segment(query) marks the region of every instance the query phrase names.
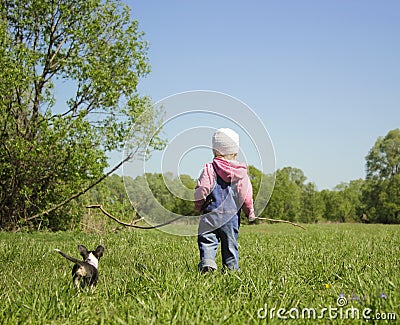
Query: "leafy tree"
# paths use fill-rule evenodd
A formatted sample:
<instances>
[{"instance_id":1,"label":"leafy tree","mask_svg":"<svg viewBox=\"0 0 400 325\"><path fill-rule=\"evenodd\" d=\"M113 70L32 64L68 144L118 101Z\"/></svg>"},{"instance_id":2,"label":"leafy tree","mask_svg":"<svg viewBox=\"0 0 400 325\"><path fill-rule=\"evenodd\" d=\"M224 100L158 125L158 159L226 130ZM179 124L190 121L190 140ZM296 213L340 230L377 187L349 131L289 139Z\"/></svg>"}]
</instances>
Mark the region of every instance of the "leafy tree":
<instances>
[{"instance_id":1,"label":"leafy tree","mask_svg":"<svg viewBox=\"0 0 400 325\"><path fill-rule=\"evenodd\" d=\"M361 191L364 181L360 179L361 180L354 180L349 183L342 183L338 185L331 191L329 190L325 190L321 192L325 205L325 217L328 221L337 222L358 222L362 213L360 209L361 205Z\"/></svg>"},{"instance_id":2,"label":"leafy tree","mask_svg":"<svg viewBox=\"0 0 400 325\"><path fill-rule=\"evenodd\" d=\"M327 190L322 190L321 192L321 196L323 199L325 207L324 216L324 217L327 221L334 222L342 221L341 214L338 208L338 207L341 203L342 198L339 192L335 191Z\"/></svg>"},{"instance_id":3,"label":"leafy tree","mask_svg":"<svg viewBox=\"0 0 400 325\"><path fill-rule=\"evenodd\" d=\"M291 168L286 167L276 171L275 186L270 200L265 210L262 215L270 216L271 218L282 219L292 221L296 220L299 215L300 211L301 190L294 180L291 179Z\"/></svg>"},{"instance_id":4,"label":"leafy tree","mask_svg":"<svg viewBox=\"0 0 400 325\"><path fill-rule=\"evenodd\" d=\"M392 223L400 223L400 129L395 129L388 132L385 137L379 137L371 149L366 157L367 176L362 193L362 199L363 207L370 220L375 222Z\"/></svg>"},{"instance_id":5,"label":"leafy tree","mask_svg":"<svg viewBox=\"0 0 400 325\"><path fill-rule=\"evenodd\" d=\"M298 187L302 188L304 186L304 182L305 182L307 178L306 177L301 169L292 167L285 167L280 171L283 173L285 173L290 181L295 183Z\"/></svg>"},{"instance_id":6,"label":"leafy tree","mask_svg":"<svg viewBox=\"0 0 400 325\"><path fill-rule=\"evenodd\" d=\"M253 189L253 196L256 198L260 189L261 180L263 176L262 172L255 167L251 165L249 166L248 167L248 172L249 178L251 182Z\"/></svg>"},{"instance_id":7,"label":"leafy tree","mask_svg":"<svg viewBox=\"0 0 400 325\"><path fill-rule=\"evenodd\" d=\"M195 180L188 175L184 174L179 176L179 179L184 187L192 191L194 191L195 188L197 184L196 180ZM188 192L189 195L191 195L194 193ZM192 196L190 196L189 199L192 199Z\"/></svg>"},{"instance_id":8,"label":"leafy tree","mask_svg":"<svg viewBox=\"0 0 400 325\"><path fill-rule=\"evenodd\" d=\"M253 189L253 197L255 213L257 216L261 216L267 217L267 213L266 208L272 195L275 183L275 174L265 174L253 166L248 166L248 172L249 176ZM247 219L242 213L242 221L246 223Z\"/></svg>"},{"instance_id":9,"label":"leafy tree","mask_svg":"<svg viewBox=\"0 0 400 325\"><path fill-rule=\"evenodd\" d=\"M325 208L324 202L321 195L317 190L315 184L310 182L303 186L301 197L301 210L299 218L298 217L299 221L306 223L315 223L323 219L323 215Z\"/></svg>"},{"instance_id":10,"label":"leafy tree","mask_svg":"<svg viewBox=\"0 0 400 325\"><path fill-rule=\"evenodd\" d=\"M384 137L379 137L369 152L366 158L367 176L367 180L374 179L380 180L391 179L396 175L400 175L400 129L395 129L388 132L388 134Z\"/></svg>"},{"instance_id":11,"label":"leafy tree","mask_svg":"<svg viewBox=\"0 0 400 325\"><path fill-rule=\"evenodd\" d=\"M14 227L20 220L27 220L68 197L102 177L107 163L107 152L122 149L125 137L134 125L134 142L129 150L135 151L134 147L155 131L158 113L150 110L151 101L137 93L138 78L145 76L150 70L146 55L147 44L138 28L138 22L131 19L129 9L119 1L107 0L61 0L57 1L43 0L11 0L0 2L0 228ZM61 228L80 214L69 214L69 207L65 206L63 210L44 215L40 222L45 221L50 227ZM163 144L157 135L151 139L151 148L159 148ZM143 118L143 111L150 112Z\"/></svg>"},{"instance_id":12,"label":"leafy tree","mask_svg":"<svg viewBox=\"0 0 400 325\"><path fill-rule=\"evenodd\" d=\"M365 180L359 179L357 180L353 180L349 182L341 192L342 197L344 202L342 210L346 222L359 222L362 215L361 203L362 187Z\"/></svg>"},{"instance_id":13,"label":"leafy tree","mask_svg":"<svg viewBox=\"0 0 400 325\"><path fill-rule=\"evenodd\" d=\"M183 174L179 176L175 181L179 189L179 193L180 197L176 203L176 210L178 214L189 216L193 216L197 214L194 208L194 204L193 199L194 201L193 193L195 188L197 184L196 180L195 180L188 175Z\"/></svg>"},{"instance_id":14,"label":"leafy tree","mask_svg":"<svg viewBox=\"0 0 400 325\"><path fill-rule=\"evenodd\" d=\"M363 212L367 215L367 219L371 222L388 223L400 223L400 175L394 175L391 179L381 180L372 179L366 180L362 190L362 206Z\"/></svg>"}]
</instances>

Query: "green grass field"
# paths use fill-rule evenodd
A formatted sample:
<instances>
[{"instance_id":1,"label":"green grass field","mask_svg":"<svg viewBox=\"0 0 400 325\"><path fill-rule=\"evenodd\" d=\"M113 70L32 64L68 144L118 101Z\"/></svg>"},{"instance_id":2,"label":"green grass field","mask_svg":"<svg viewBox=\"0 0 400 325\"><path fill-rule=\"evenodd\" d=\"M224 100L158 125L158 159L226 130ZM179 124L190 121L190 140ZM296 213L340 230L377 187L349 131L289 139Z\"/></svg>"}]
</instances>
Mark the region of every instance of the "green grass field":
<instances>
[{"instance_id":1,"label":"green grass field","mask_svg":"<svg viewBox=\"0 0 400 325\"><path fill-rule=\"evenodd\" d=\"M109 234L59 233L0 233L0 324L232 324L281 323L284 316L300 324L318 320L324 324L336 316L334 323L363 323L363 314L371 319L386 318L386 322L394 323L400 319L400 226L344 224L308 225L306 231L287 225L265 225L243 226L239 238L241 272L228 273L216 272L212 274L202 275L197 272L198 255L196 238L173 236L158 230L123 231ZM70 275L72 264L55 252L53 248L58 248L73 256L79 256L76 247L80 242L93 250L99 243L106 247L105 256L100 260L100 277L98 285L94 291L78 291L73 287ZM219 254L217 262L221 264Z\"/></svg>"}]
</instances>

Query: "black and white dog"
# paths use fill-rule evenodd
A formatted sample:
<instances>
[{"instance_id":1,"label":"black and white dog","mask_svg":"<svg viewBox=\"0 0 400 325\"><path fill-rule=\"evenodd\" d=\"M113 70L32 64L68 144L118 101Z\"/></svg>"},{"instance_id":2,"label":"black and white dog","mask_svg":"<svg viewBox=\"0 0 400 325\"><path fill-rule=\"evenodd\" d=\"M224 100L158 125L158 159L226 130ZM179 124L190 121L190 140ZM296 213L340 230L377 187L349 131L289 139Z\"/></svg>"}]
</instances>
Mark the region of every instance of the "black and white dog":
<instances>
[{"instance_id":1,"label":"black and white dog","mask_svg":"<svg viewBox=\"0 0 400 325\"><path fill-rule=\"evenodd\" d=\"M83 288L86 286L94 287L97 283L98 279L98 264L99 260L103 255L104 247L100 245L97 247L95 251L89 251L86 247L82 245L78 245L78 249L80 253L83 258L83 261L79 260L64 253L58 249L55 249L57 252L67 259L75 263L75 264L72 270L73 282L77 288L80 286Z\"/></svg>"}]
</instances>

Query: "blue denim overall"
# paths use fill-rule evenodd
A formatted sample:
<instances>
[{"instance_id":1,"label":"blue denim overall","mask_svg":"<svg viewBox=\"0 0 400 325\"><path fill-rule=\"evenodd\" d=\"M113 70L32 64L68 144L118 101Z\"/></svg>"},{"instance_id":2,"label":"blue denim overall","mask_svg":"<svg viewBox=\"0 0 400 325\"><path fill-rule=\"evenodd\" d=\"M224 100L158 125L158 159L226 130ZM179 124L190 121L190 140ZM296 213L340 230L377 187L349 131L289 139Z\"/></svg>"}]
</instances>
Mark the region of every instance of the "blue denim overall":
<instances>
[{"instance_id":1,"label":"blue denim overall","mask_svg":"<svg viewBox=\"0 0 400 325\"><path fill-rule=\"evenodd\" d=\"M198 243L200 254L200 262L197 268L201 271L218 269L214 259L220 242L221 244L222 264L230 270L238 270L238 246L237 242L240 223L240 207L238 207L238 195L235 186L230 183L226 182L216 173L216 180L210 195L206 198L206 203L202 210L203 214L199 224L198 233Z\"/></svg>"}]
</instances>

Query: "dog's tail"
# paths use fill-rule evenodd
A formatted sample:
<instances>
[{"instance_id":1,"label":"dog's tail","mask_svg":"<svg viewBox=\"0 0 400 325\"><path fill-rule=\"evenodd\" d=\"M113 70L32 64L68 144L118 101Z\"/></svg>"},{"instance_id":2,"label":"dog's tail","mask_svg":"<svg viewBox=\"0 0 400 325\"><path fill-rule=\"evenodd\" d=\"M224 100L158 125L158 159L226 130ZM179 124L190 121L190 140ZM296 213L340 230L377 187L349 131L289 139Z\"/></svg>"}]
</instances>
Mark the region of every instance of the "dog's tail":
<instances>
[{"instance_id":1,"label":"dog's tail","mask_svg":"<svg viewBox=\"0 0 400 325\"><path fill-rule=\"evenodd\" d=\"M84 262L81 260L79 260L66 254L60 250L58 249L53 249L56 251L61 255L67 259L75 263L80 265L84 265Z\"/></svg>"}]
</instances>

